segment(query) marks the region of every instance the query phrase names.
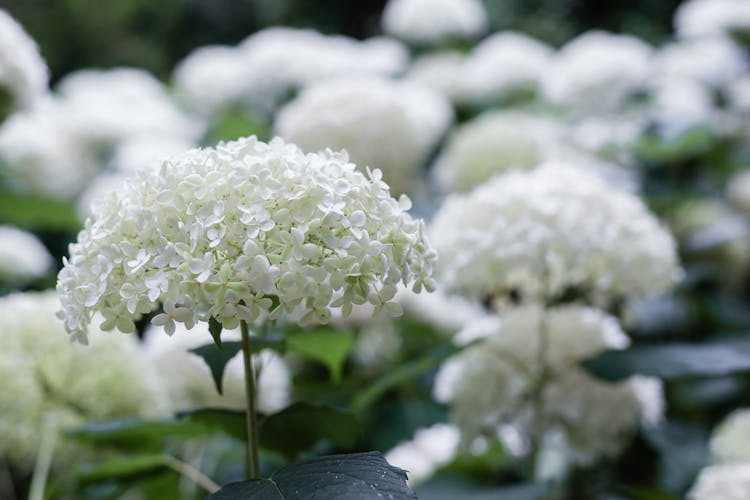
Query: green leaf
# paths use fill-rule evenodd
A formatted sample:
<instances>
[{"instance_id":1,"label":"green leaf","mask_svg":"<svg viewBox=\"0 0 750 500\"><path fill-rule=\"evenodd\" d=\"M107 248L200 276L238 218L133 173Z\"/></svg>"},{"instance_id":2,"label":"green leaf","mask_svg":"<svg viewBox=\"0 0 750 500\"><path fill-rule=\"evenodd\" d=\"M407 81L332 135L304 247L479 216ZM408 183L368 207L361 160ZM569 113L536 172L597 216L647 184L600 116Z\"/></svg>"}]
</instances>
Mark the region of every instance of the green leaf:
<instances>
[{"instance_id":1,"label":"green leaf","mask_svg":"<svg viewBox=\"0 0 750 500\"><path fill-rule=\"evenodd\" d=\"M691 485L699 471L708 463L710 454L709 449L708 436L704 430L696 426L679 422L668 422L657 428L643 428L643 435L647 443L659 453L659 485L671 491L683 492Z\"/></svg>"},{"instance_id":2,"label":"green leaf","mask_svg":"<svg viewBox=\"0 0 750 500\"><path fill-rule=\"evenodd\" d=\"M222 324L216 320L212 315L209 319L209 332L213 339L216 345L220 349L222 349L221 335L223 328Z\"/></svg>"},{"instance_id":3,"label":"green leaf","mask_svg":"<svg viewBox=\"0 0 750 500\"><path fill-rule=\"evenodd\" d=\"M359 430L358 422L353 413L328 406L299 402L263 419L260 424L260 444L263 448L280 452L291 460L301 453L307 451L317 443L327 439L339 448L352 448L356 442Z\"/></svg>"},{"instance_id":4,"label":"green leaf","mask_svg":"<svg viewBox=\"0 0 750 500\"><path fill-rule=\"evenodd\" d=\"M728 340L699 344L675 343L664 345L637 347L621 351L608 351L592 359L586 361L582 364L588 371L597 376L609 380L620 380L636 374L648 375L666 379L694 376L708 377L719 376L742 371L750 371L750 339L744 338L740 340Z\"/></svg>"},{"instance_id":5,"label":"green leaf","mask_svg":"<svg viewBox=\"0 0 750 500\"><path fill-rule=\"evenodd\" d=\"M79 468L76 474L76 481L80 484L88 484L113 479L122 479L131 476L151 472L157 469L166 467L165 459L162 454L147 454L134 456L110 458L102 462L95 465L88 464Z\"/></svg>"},{"instance_id":6,"label":"green leaf","mask_svg":"<svg viewBox=\"0 0 750 500\"><path fill-rule=\"evenodd\" d=\"M3 190L0 194L0 223L13 225L29 230L57 230L74 233L82 229L82 224L73 205L66 202L43 198L17 195Z\"/></svg>"},{"instance_id":7,"label":"green leaf","mask_svg":"<svg viewBox=\"0 0 750 500\"><path fill-rule=\"evenodd\" d=\"M365 411L386 393L394 387L430 372L446 359L472 344L465 346L457 346L451 343L438 346L434 348L421 358L405 363L377 380L367 387L359 391L359 395L352 401L350 406L357 414Z\"/></svg>"},{"instance_id":8,"label":"green leaf","mask_svg":"<svg viewBox=\"0 0 750 500\"><path fill-rule=\"evenodd\" d=\"M417 499L416 495L407 487L405 471L388 464L380 452L368 452L355 454L323 456L294 463L279 470L269 478L252 480L228 484L216 493L208 496L206 500L286 500L348 498L362 500L381 500L385 498L400 499Z\"/></svg>"},{"instance_id":9,"label":"green leaf","mask_svg":"<svg viewBox=\"0 0 750 500\"><path fill-rule=\"evenodd\" d=\"M68 431L66 436L100 446L109 446L127 450L162 450L165 439L176 438L188 439L222 432L242 440L246 439L244 428L244 412L224 409L202 409L182 413L174 420L146 420L135 418L126 418L88 424L81 428Z\"/></svg>"},{"instance_id":10,"label":"green leaf","mask_svg":"<svg viewBox=\"0 0 750 500\"><path fill-rule=\"evenodd\" d=\"M225 342L222 349L216 344L207 344L188 351L202 358L209 368L217 390L219 394L223 394L223 376L226 366L233 357L242 349L241 342L237 341Z\"/></svg>"},{"instance_id":11,"label":"green leaf","mask_svg":"<svg viewBox=\"0 0 750 500\"><path fill-rule=\"evenodd\" d=\"M353 345L353 335L351 331L326 327L323 327L308 331L298 331L287 335L287 346L289 350L324 364L328 369L332 380L336 383L340 382L342 374L343 364Z\"/></svg>"}]
</instances>

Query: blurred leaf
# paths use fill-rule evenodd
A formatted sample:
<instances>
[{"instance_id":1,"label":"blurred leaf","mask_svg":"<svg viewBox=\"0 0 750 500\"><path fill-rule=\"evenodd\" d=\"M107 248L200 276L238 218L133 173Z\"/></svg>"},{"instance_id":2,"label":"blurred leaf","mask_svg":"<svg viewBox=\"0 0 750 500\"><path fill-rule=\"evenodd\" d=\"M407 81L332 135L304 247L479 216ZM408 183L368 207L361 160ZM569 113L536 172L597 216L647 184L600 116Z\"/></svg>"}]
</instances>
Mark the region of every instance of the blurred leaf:
<instances>
[{"instance_id":1,"label":"blurred leaf","mask_svg":"<svg viewBox=\"0 0 750 500\"><path fill-rule=\"evenodd\" d=\"M376 449L386 450L394 447L402 441L412 438L418 429L429 427L437 423L448 421L448 410L446 406L435 402L429 394L425 394L424 399L412 399L400 398L396 400L387 400L374 407L367 414L367 430L363 437L367 439L366 446Z\"/></svg>"},{"instance_id":2,"label":"blurred leaf","mask_svg":"<svg viewBox=\"0 0 750 500\"><path fill-rule=\"evenodd\" d=\"M740 371L750 371L750 339L744 338L740 340L729 340L698 344L675 343L665 345L636 347L620 351L608 351L583 363L587 370L598 377L609 380L620 380L636 374L647 375L667 379L695 376L719 376Z\"/></svg>"},{"instance_id":3,"label":"blurred leaf","mask_svg":"<svg viewBox=\"0 0 750 500\"><path fill-rule=\"evenodd\" d=\"M76 479L78 483L83 484L98 482L111 479L120 479L166 467L165 459L162 454L149 454L145 455L140 455L124 457L111 458L95 465L87 464L86 466L82 466L76 474Z\"/></svg>"},{"instance_id":4,"label":"blurred leaf","mask_svg":"<svg viewBox=\"0 0 750 500\"><path fill-rule=\"evenodd\" d=\"M406 472L387 463L381 453L376 452L326 456L314 458L294 463L282 468L266 479L258 479L228 484L216 493L208 496L206 500L278 500L320 498L349 498L361 500L379 500L384 498L403 499L413 499L417 498L406 484Z\"/></svg>"},{"instance_id":5,"label":"blurred leaf","mask_svg":"<svg viewBox=\"0 0 750 500\"><path fill-rule=\"evenodd\" d=\"M517 485L492 488L487 488L462 477L452 476L442 476L433 479L419 486L415 490L420 500L452 500L456 499L467 500L494 500L498 499L519 500L540 500L551 498L554 490L551 484L543 483L526 483Z\"/></svg>"},{"instance_id":6,"label":"blurred leaf","mask_svg":"<svg viewBox=\"0 0 750 500\"><path fill-rule=\"evenodd\" d=\"M723 219L704 229L696 232L690 235L686 243L687 249L694 252L703 252L725 244L732 241L750 236L750 228L747 217L743 214Z\"/></svg>"},{"instance_id":7,"label":"blurred leaf","mask_svg":"<svg viewBox=\"0 0 750 500\"><path fill-rule=\"evenodd\" d=\"M343 364L353 345L353 335L351 331L326 327L322 327L308 331L297 331L287 335L287 346L289 350L324 364L328 368L332 381L338 384L341 380Z\"/></svg>"},{"instance_id":8,"label":"blurred leaf","mask_svg":"<svg viewBox=\"0 0 750 500\"><path fill-rule=\"evenodd\" d=\"M616 489L627 496L628 500L679 500L682 498L672 493L653 487L637 486L621 486Z\"/></svg>"},{"instance_id":9,"label":"blurred leaf","mask_svg":"<svg viewBox=\"0 0 750 500\"><path fill-rule=\"evenodd\" d=\"M647 428L643 430L645 439L653 448L659 452L659 484L666 489L682 494L692 483L698 471L707 464L709 455L708 438L705 432L700 428L685 424L673 422L668 422L656 428Z\"/></svg>"},{"instance_id":10,"label":"blurred leaf","mask_svg":"<svg viewBox=\"0 0 750 500\"><path fill-rule=\"evenodd\" d=\"M307 451L320 441L329 440L336 446L340 448L352 448L356 442L359 432L359 424L353 413L327 406L298 402L277 413L268 416L260 421L260 445L264 448L280 452L291 460L301 453Z\"/></svg>"},{"instance_id":11,"label":"blurred leaf","mask_svg":"<svg viewBox=\"0 0 750 500\"><path fill-rule=\"evenodd\" d=\"M268 126L260 116L241 106L235 106L223 110L213 122L211 125L205 141L208 145L223 141L235 140L241 137L256 135L259 140L265 141L270 140Z\"/></svg>"},{"instance_id":12,"label":"blurred leaf","mask_svg":"<svg viewBox=\"0 0 750 500\"><path fill-rule=\"evenodd\" d=\"M635 147L635 152L639 159L647 162L667 164L671 164L699 156L707 152L716 145L717 137L710 127L704 126L695 126L683 132L674 138L670 139L665 139L654 133L644 136Z\"/></svg>"},{"instance_id":13,"label":"blurred leaf","mask_svg":"<svg viewBox=\"0 0 750 500\"><path fill-rule=\"evenodd\" d=\"M202 409L184 413L172 420L145 420L137 418L126 418L88 424L84 427L67 432L67 436L98 445L109 446L131 450L162 450L165 439L174 438L188 439L193 437L213 434L217 432L224 432L230 435L244 439L244 431L238 431L237 426L240 421L244 424L244 412L222 409Z\"/></svg>"},{"instance_id":14,"label":"blurred leaf","mask_svg":"<svg viewBox=\"0 0 750 500\"><path fill-rule=\"evenodd\" d=\"M188 350L192 353L202 358L209 368L218 393L223 395L223 376L226 366L237 353L242 349L240 341L234 341L230 342L224 342L222 349L215 343L208 344Z\"/></svg>"},{"instance_id":15,"label":"blurred leaf","mask_svg":"<svg viewBox=\"0 0 750 500\"><path fill-rule=\"evenodd\" d=\"M0 195L0 223L12 225L29 230L59 230L72 233L79 231L83 226L74 207L66 202L44 198L23 196L4 191Z\"/></svg>"},{"instance_id":16,"label":"blurred leaf","mask_svg":"<svg viewBox=\"0 0 750 500\"><path fill-rule=\"evenodd\" d=\"M350 406L357 414L366 410L391 389L403 383L425 374L434 369L447 358L469 346L457 346L451 343L435 347L422 357L418 359L404 363L360 391L359 395L353 400Z\"/></svg>"},{"instance_id":17,"label":"blurred leaf","mask_svg":"<svg viewBox=\"0 0 750 500\"><path fill-rule=\"evenodd\" d=\"M221 333L223 329L223 325L219 322L212 316L210 316L208 324L209 328L209 332L215 343L218 348L222 349Z\"/></svg>"}]
</instances>

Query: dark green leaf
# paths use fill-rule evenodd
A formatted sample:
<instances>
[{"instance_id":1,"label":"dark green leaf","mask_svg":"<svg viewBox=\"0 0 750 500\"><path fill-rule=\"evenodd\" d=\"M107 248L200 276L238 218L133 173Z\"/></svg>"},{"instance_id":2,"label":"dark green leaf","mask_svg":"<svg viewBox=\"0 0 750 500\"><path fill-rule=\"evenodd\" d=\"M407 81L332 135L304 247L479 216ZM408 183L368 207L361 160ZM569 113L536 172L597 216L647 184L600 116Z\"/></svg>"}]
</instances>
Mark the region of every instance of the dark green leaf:
<instances>
[{"instance_id":1,"label":"dark green leaf","mask_svg":"<svg viewBox=\"0 0 750 500\"><path fill-rule=\"evenodd\" d=\"M260 443L263 448L280 452L290 459L311 448L317 443L324 440L328 440L339 448L350 448L354 446L358 435L359 428L358 421L352 413L331 407L300 402L294 404L279 412L264 418L260 425Z\"/></svg>"},{"instance_id":2,"label":"dark green leaf","mask_svg":"<svg viewBox=\"0 0 750 500\"><path fill-rule=\"evenodd\" d=\"M334 455L314 458L290 464L273 474L270 478L231 483L225 486L218 492L209 496L208 500L252 500L335 499L381 500L388 497L397 500L417 498L407 485L405 472L387 463L381 453L376 452L342 455Z\"/></svg>"},{"instance_id":3,"label":"dark green leaf","mask_svg":"<svg viewBox=\"0 0 750 500\"><path fill-rule=\"evenodd\" d=\"M659 482L662 487L673 491L684 492L692 483L700 469L707 464L709 456L708 437L702 429L691 425L675 422L669 422L656 428L644 428L644 438L659 454Z\"/></svg>"},{"instance_id":4,"label":"dark green leaf","mask_svg":"<svg viewBox=\"0 0 750 500\"><path fill-rule=\"evenodd\" d=\"M207 344L188 351L199 356L205 361L209 368L217 390L219 394L223 394L222 382L225 369L230 360L241 350L241 342L237 341L223 343L223 348L219 348L217 344Z\"/></svg>"},{"instance_id":5,"label":"dark green leaf","mask_svg":"<svg viewBox=\"0 0 750 500\"><path fill-rule=\"evenodd\" d=\"M234 410L214 408L205 408L178 413L177 418L187 425L199 428L204 429L204 434L218 431L222 432L239 440L245 442L247 438L245 419L245 412Z\"/></svg>"},{"instance_id":6,"label":"dark green leaf","mask_svg":"<svg viewBox=\"0 0 750 500\"><path fill-rule=\"evenodd\" d=\"M300 331L287 334L287 348L292 351L324 364L328 369L332 379L336 383L340 382L342 373L343 364L353 345L353 335L351 331L326 327L323 327L308 331Z\"/></svg>"},{"instance_id":7,"label":"dark green leaf","mask_svg":"<svg viewBox=\"0 0 750 500\"><path fill-rule=\"evenodd\" d=\"M607 380L620 380L636 374L654 376L664 379L672 379L693 376L718 376L740 371L750 371L750 339L744 338L740 340L729 340L698 344L676 343L665 345L637 347L621 351L608 351L583 363L585 368L592 373Z\"/></svg>"},{"instance_id":8,"label":"dark green leaf","mask_svg":"<svg viewBox=\"0 0 750 500\"><path fill-rule=\"evenodd\" d=\"M213 339L216 345L220 349L222 349L221 335L223 328L222 324L216 320L212 315L209 319L209 332Z\"/></svg>"}]
</instances>

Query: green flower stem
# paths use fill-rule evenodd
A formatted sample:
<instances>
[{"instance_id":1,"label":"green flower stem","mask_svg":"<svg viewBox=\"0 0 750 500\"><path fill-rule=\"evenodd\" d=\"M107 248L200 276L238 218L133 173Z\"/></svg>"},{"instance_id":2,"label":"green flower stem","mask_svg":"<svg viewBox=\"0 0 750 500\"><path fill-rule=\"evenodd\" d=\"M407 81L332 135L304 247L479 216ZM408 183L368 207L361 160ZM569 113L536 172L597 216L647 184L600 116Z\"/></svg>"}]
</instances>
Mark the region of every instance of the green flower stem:
<instances>
[{"instance_id":1,"label":"green flower stem","mask_svg":"<svg viewBox=\"0 0 750 500\"><path fill-rule=\"evenodd\" d=\"M256 396L255 373L253 365L250 341L249 329L246 321L240 320L241 332L241 338L244 366L245 382L246 404L246 423L247 437L248 441L246 451L246 471L249 479L257 479L259 476L258 432L256 402Z\"/></svg>"},{"instance_id":2,"label":"green flower stem","mask_svg":"<svg viewBox=\"0 0 750 500\"><path fill-rule=\"evenodd\" d=\"M42 433L41 442L32 478L29 496L29 500L43 500L45 497L45 493L49 472L52 462L54 450L58 435L58 428L54 416L50 416L45 419Z\"/></svg>"}]
</instances>

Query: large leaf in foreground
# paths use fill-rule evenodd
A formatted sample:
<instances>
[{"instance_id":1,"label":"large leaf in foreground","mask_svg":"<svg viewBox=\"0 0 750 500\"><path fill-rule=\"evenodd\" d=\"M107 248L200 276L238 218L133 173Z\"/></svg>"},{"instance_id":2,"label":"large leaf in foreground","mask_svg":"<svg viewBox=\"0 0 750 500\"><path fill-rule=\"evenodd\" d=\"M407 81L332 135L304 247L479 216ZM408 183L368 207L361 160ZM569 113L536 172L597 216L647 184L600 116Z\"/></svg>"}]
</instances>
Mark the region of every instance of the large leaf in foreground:
<instances>
[{"instance_id":1,"label":"large leaf in foreground","mask_svg":"<svg viewBox=\"0 0 750 500\"><path fill-rule=\"evenodd\" d=\"M367 452L354 454L325 456L296 462L281 469L268 478L251 480L228 484L219 491L209 496L207 500L297 500L334 500L338 499L379 500L390 498L396 500L417 498L406 484L406 472L387 463L382 454L378 452Z\"/></svg>"},{"instance_id":2,"label":"large leaf in foreground","mask_svg":"<svg viewBox=\"0 0 750 500\"><path fill-rule=\"evenodd\" d=\"M609 351L583 363L584 367L593 374L608 380L620 380L636 374L653 376L665 379L671 379L694 376L719 376L742 371L750 371L750 339L744 338L740 340L728 340L699 344L675 343L665 345L637 347L621 351Z\"/></svg>"}]
</instances>

